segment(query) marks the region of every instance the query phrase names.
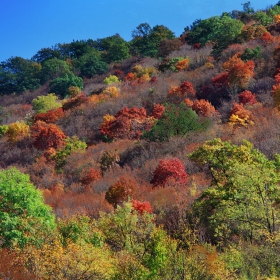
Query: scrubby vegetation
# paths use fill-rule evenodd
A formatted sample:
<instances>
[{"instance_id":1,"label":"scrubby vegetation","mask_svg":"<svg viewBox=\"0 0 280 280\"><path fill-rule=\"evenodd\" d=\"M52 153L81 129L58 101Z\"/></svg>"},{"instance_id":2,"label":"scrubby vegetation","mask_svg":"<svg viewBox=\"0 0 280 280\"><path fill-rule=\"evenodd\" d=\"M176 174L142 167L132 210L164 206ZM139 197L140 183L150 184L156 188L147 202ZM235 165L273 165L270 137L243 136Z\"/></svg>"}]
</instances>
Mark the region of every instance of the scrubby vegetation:
<instances>
[{"instance_id":1,"label":"scrubby vegetation","mask_svg":"<svg viewBox=\"0 0 280 280\"><path fill-rule=\"evenodd\" d=\"M132 40L127 42L117 34L103 39L71 42L41 49L29 60L18 57L12 57L0 63L0 279L280 279L280 112L280 3L256 12L248 2L243 5L243 11L226 12L219 16L196 21L184 30L179 39L166 26L141 23L132 33Z\"/></svg>"}]
</instances>

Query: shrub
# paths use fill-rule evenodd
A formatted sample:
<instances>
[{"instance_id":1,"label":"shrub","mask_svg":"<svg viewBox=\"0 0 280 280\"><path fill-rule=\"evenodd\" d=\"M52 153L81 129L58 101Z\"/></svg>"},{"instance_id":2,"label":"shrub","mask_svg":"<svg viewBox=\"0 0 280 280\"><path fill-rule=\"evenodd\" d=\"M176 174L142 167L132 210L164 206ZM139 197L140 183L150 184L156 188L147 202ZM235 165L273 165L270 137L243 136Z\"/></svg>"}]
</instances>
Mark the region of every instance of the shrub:
<instances>
[{"instance_id":1,"label":"shrub","mask_svg":"<svg viewBox=\"0 0 280 280\"><path fill-rule=\"evenodd\" d=\"M51 81L50 86L50 91L56 93L54 94L60 95L63 99L67 94L67 90L68 92L69 87L74 86L79 87L77 88L83 89L83 79L74 75L73 73L69 73L71 74L67 74L61 77L59 77Z\"/></svg>"},{"instance_id":2,"label":"shrub","mask_svg":"<svg viewBox=\"0 0 280 280\"><path fill-rule=\"evenodd\" d=\"M176 135L183 136L187 134L192 131L197 131L204 130L210 125L210 121L206 119L201 121L196 113L196 112L189 108L183 103L178 106L171 104L166 104L164 112L161 118L153 125L151 129L143 134L143 137L152 141L158 141L162 142L170 139Z\"/></svg>"},{"instance_id":3,"label":"shrub","mask_svg":"<svg viewBox=\"0 0 280 280\"><path fill-rule=\"evenodd\" d=\"M49 93L48 95L44 96L39 96L36 98L32 100L33 109L39 113L44 113L50 110L55 109L62 107L62 105L60 101L58 101L58 97L53 93Z\"/></svg>"},{"instance_id":4,"label":"shrub","mask_svg":"<svg viewBox=\"0 0 280 280\"><path fill-rule=\"evenodd\" d=\"M171 180L173 180L178 183L183 184L187 182L188 178L188 176L185 170L184 164L177 158L173 158L175 159L164 159L160 160L158 165L154 171L153 173L153 177L151 181L151 183L154 187L159 186L163 186Z\"/></svg>"},{"instance_id":5,"label":"shrub","mask_svg":"<svg viewBox=\"0 0 280 280\"><path fill-rule=\"evenodd\" d=\"M34 140L34 146L38 149L42 150L46 150L50 148L54 148L56 149L60 147L65 144L65 140L66 136L60 129L59 127L53 124L48 124L42 121L37 121L31 128L31 135Z\"/></svg>"},{"instance_id":6,"label":"shrub","mask_svg":"<svg viewBox=\"0 0 280 280\"><path fill-rule=\"evenodd\" d=\"M106 77L103 81L104 84L109 85L115 83L120 83L120 81L117 76L113 75L108 76L110 77Z\"/></svg>"},{"instance_id":7,"label":"shrub","mask_svg":"<svg viewBox=\"0 0 280 280\"><path fill-rule=\"evenodd\" d=\"M29 136L29 126L26 124L22 122L14 122L16 123L12 123L8 126L8 130L6 132L7 138L8 136L8 141L13 142L15 142Z\"/></svg>"},{"instance_id":8,"label":"shrub","mask_svg":"<svg viewBox=\"0 0 280 280\"><path fill-rule=\"evenodd\" d=\"M105 195L105 199L116 208L117 206L128 200L129 197L131 197L134 191L134 186L130 183L132 182L127 181L124 177L120 177L120 178L115 184L110 186Z\"/></svg>"}]
</instances>

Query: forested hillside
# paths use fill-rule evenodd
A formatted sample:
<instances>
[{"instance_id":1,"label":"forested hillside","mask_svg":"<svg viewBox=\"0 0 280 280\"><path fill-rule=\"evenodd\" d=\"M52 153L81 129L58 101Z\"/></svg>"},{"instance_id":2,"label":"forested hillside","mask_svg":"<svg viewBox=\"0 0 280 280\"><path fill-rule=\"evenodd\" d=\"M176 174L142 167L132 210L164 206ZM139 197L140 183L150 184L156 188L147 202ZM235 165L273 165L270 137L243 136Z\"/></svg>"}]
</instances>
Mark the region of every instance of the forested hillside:
<instances>
[{"instance_id":1,"label":"forested hillside","mask_svg":"<svg viewBox=\"0 0 280 280\"><path fill-rule=\"evenodd\" d=\"M182 29L182 34L178 39L168 27L161 25L151 26L147 23L140 23L132 32L132 41L126 41L118 34L100 39L62 43L41 49L30 60L15 56L0 63L0 279L219 279L280 279L280 3L256 12L248 1L240 11L225 12L219 16L196 20L193 24Z\"/></svg>"}]
</instances>

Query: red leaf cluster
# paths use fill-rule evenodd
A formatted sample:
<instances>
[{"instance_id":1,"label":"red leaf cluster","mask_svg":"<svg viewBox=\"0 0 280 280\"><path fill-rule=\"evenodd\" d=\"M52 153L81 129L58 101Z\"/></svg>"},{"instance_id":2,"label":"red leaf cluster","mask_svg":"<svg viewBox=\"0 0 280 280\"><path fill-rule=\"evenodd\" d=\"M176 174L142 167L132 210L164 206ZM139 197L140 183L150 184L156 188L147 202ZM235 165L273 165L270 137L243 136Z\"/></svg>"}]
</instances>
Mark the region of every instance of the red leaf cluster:
<instances>
[{"instance_id":1,"label":"red leaf cluster","mask_svg":"<svg viewBox=\"0 0 280 280\"><path fill-rule=\"evenodd\" d=\"M131 202L134 209L136 211L141 214L148 213L150 213L150 215L153 211L151 204L149 202L145 201L142 202L138 200L133 200L132 198Z\"/></svg>"},{"instance_id":2,"label":"red leaf cluster","mask_svg":"<svg viewBox=\"0 0 280 280\"><path fill-rule=\"evenodd\" d=\"M127 138L130 139L139 139L143 131L148 129L153 125L153 120L147 117L146 109L134 107L130 109L125 107L116 114L114 119L102 123L100 129L100 133L110 138L123 139Z\"/></svg>"},{"instance_id":3,"label":"red leaf cluster","mask_svg":"<svg viewBox=\"0 0 280 280\"><path fill-rule=\"evenodd\" d=\"M97 169L91 168L90 168L86 175L81 179L81 183L85 185L87 185L93 182L102 178L101 171Z\"/></svg>"},{"instance_id":4,"label":"red leaf cluster","mask_svg":"<svg viewBox=\"0 0 280 280\"><path fill-rule=\"evenodd\" d=\"M169 93L170 96L174 95L181 96L187 96L185 95L189 94L193 96L194 96L196 92L193 86L193 84L187 81L185 81L178 87L171 87L171 88L168 93Z\"/></svg>"},{"instance_id":5,"label":"red leaf cluster","mask_svg":"<svg viewBox=\"0 0 280 280\"><path fill-rule=\"evenodd\" d=\"M274 42L275 40L275 39L269 32L265 32L261 37L262 38L260 38L262 42L264 42L266 44L270 44Z\"/></svg>"},{"instance_id":6,"label":"red leaf cluster","mask_svg":"<svg viewBox=\"0 0 280 280\"><path fill-rule=\"evenodd\" d=\"M163 114L165 109L164 105L160 104L155 104L153 110L152 114L150 115L156 119L160 119L161 118Z\"/></svg>"},{"instance_id":7,"label":"red leaf cluster","mask_svg":"<svg viewBox=\"0 0 280 280\"><path fill-rule=\"evenodd\" d=\"M188 179L188 175L185 170L184 164L177 158L173 158L175 159L164 159L160 160L158 165L154 171L153 173L153 177L150 183L154 186L164 186L170 179L182 184L186 183Z\"/></svg>"},{"instance_id":8,"label":"red leaf cluster","mask_svg":"<svg viewBox=\"0 0 280 280\"><path fill-rule=\"evenodd\" d=\"M42 150L46 150L50 148L54 148L56 149L64 145L65 144L64 140L67 136L61 131L59 127L54 124L48 124L42 121L37 121L31 128L31 135L34 140L34 146L38 149Z\"/></svg>"},{"instance_id":9,"label":"red leaf cluster","mask_svg":"<svg viewBox=\"0 0 280 280\"><path fill-rule=\"evenodd\" d=\"M255 104L257 103L256 96L256 95L251 92L252 91L246 90L244 91L238 95L240 105L241 104Z\"/></svg>"},{"instance_id":10,"label":"red leaf cluster","mask_svg":"<svg viewBox=\"0 0 280 280\"><path fill-rule=\"evenodd\" d=\"M57 121L59 119L64 115L63 109L61 108L56 108L58 109L49 110L49 111L45 113L41 113L37 114L33 117L34 122L39 121L44 121L46 123L53 123Z\"/></svg>"}]
</instances>

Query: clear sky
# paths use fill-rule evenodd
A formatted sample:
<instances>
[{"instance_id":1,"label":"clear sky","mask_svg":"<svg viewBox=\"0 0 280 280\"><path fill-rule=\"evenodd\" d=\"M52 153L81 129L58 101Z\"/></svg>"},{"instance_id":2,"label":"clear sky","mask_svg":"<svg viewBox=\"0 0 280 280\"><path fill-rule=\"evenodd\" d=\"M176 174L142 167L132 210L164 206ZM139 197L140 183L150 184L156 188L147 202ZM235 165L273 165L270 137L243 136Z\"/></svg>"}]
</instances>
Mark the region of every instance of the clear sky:
<instances>
[{"instance_id":1,"label":"clear sky","mask_svg":"<svg viewBox=\"0 0 280 280\"><path fill-rule=\"evenodd\" d=\"M74 40L82 40L104 38L118 33L127 41L131 40L131 32L141 23L147 22L152 27L156 25L164 25L173 31L178 36L183 32L185 27L190 25L193 21L200 18L205 19L212 16L220 15L224 12L230 12L233 10L242 10L242 4L248 0L0 0L0 62L5 60L13 56L20 56L27 59L31 58L36 52L45 47L50 47L58 43L68 43ZM251 5L255 10L264 9L271 5L275 5L278 1L256 0L251 0Z\"/></svg>"}]
</instances>

